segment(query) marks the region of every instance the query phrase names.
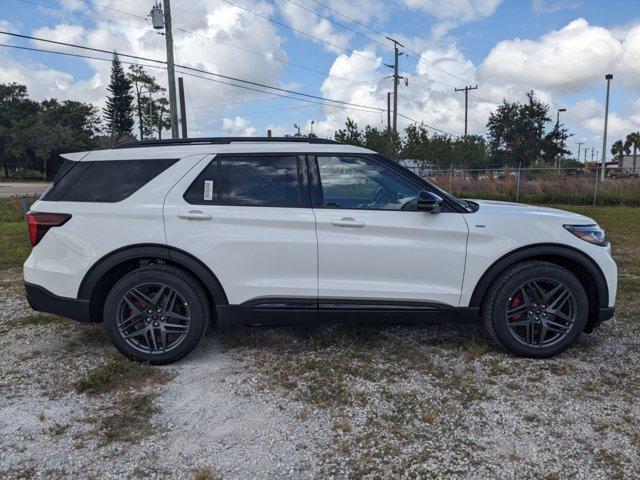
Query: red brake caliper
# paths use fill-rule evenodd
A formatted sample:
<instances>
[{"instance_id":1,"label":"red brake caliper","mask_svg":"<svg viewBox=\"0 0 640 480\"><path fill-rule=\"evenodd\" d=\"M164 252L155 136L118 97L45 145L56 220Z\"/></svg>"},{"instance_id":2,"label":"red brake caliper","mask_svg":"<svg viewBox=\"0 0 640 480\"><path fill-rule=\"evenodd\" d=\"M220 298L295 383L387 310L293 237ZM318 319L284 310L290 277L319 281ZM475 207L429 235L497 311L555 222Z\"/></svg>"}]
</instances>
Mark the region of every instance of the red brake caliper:
<instances>
[{"instance_id":1,"label":"red brake caliper","mask_svg":"<svg viewBox=\"0 0 640 480\"><path fill-rule=\"evenodd\" d=\"M512 309L517 307L521 305L522 304L522 300L521 295L517 294L513 296L509 305L509 309ZM514 315L510 318L514 321L518 321L523 317L524 313L519 313Z\"/></svg>"}]
</instances>

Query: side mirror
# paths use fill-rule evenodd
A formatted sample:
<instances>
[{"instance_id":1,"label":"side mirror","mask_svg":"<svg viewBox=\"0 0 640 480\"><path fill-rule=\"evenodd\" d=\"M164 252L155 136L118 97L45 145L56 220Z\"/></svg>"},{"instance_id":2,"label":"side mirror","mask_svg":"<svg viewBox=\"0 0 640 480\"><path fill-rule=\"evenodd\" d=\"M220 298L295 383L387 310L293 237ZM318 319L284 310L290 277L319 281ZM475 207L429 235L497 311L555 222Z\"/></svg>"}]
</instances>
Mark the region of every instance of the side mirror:
<instances>
[{"instance_id":1,"label":"side mirror","mask_svg":"<svg viewBox=\"0 0 640 480\"><path fill-rule=\"evenodd\" d=\"M437 195L433 193L428 191L422 190L419 194L417 200L417 211L423 211L428 212L433 214L440 213L442 208L443 199Z\"/></svg>"}]
</instances>

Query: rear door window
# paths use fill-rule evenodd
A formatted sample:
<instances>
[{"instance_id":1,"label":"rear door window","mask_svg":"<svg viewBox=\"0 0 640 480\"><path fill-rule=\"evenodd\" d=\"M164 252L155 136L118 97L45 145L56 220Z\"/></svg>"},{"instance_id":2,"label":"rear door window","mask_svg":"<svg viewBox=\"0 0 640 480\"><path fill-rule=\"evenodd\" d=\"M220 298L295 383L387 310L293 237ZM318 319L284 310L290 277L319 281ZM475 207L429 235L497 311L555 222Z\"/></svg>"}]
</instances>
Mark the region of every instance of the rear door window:
<instances>
[{"instance_id":1,"label":"rear door window","mask_svg":"<svg viewBox=\"0 0 640 480\"><path fill-rule=\"evenodd\" d=\"M309 195L304 173L304 158L297 155L235 155L217 157L207 166L185 193L184 197L187 202L193 204L213 204L243 206L283 207L300 207L309 205Z\"/></svg>"}]
</instances>

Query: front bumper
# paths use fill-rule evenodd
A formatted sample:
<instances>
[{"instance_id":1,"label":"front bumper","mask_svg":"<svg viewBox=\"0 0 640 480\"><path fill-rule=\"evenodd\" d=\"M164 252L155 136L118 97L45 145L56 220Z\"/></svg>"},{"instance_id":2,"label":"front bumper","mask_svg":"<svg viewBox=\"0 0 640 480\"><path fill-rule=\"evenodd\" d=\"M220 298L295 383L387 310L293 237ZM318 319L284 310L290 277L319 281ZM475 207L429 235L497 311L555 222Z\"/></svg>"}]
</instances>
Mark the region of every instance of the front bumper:
<instances>
[{"instance_id":1,"label":"front bumper","mask_svg":"<svg viewBox=\"0 0 640 480\"><path fill-rule=\"evenodd\" d=\"M85 323L90 323L89 300L83 300L58 296L41 286L25 282L25 287L27 299L29 304L34 310L53 314L61 316Z\"/></svg>"}]
</instances>

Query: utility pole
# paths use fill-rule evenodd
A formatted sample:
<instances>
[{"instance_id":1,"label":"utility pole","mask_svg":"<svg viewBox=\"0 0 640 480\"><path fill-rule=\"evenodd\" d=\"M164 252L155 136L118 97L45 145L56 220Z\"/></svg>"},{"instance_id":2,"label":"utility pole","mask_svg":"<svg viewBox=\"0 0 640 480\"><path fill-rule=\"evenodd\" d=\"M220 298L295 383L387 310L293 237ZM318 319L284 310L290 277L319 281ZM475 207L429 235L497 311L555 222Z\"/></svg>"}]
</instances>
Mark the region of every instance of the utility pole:
<instances>
[{"instance_id":1,"label":"utility pole","mask_svg":"<svg viewBox=\"0 0 640 480\"><path fill-rule=\"evenodd\" d=\"M595 152L595 147L592 146L591 153L591 162L593 165Z\"/></svg>"},{"instance_id":2,"label":"utility pole","mask_svg":"<svg viewBox=\"0 0 640 480\"><path fill-rule=\"evenodd\" d=\"M399 55L402 55L398 48L399 46L404 48L404 45L400 44L397 40L387 36L386 38L394 43L394 65L386 65L393 68L394 72L393 77L394 81L393 104L393 129L394 133L397 133L397 120L398 90L399 82L402 77L398 73L398 66Z\"/></svg>"},{"instance_id":3,"label":"utility pole","mask_svg":"<svg viewBox=\"0 0 640 480\"><path fill-rule=\"evenodd\" d=\"M578 145L578 153L577 158L578 162L580 162L581 150L581 146L584 145L584 142L576 142Z\"/></svg>"},{"instance_id":4,"label":"utility pole","mask_svg":"<svg viewBox=\"0 0 640 480\"><path fill-rule=\"evenodd\" d=\"M603 139L602 160L601 181L605 179L606 160L607 140L608 116L609 108L610 86L610 82L613 78L613 74L606 74L605 78L607 82L606 96L605 113L604 128Z\"/></svg>"},{"instance_id":5,"label":"utility pole","mask_svg":"<svg viewBox=\"0 0 640 480\"><path fill-rule=\"evenodd\" d=\"M455 88L455 92L460 92L464 91L465 93L465 122L464 135L465 139L467 138L468 128L468 94L469 90L473 90L478 89L478 85L474 86L476 87L466 86L463 88L457 89L459 88Z\"/></svg>"},{"instance_id":6,"label":"utility pole","mask_svg":"<svg viewBox=\"0 0 640 480\"><path fill-rule=\"evenodd\" d=\"M178 83L179 99L181 115L181 120L182 138L187 138L187 118L185 102L184 87L183 77L178 77Z\"/></svg>"},{"instance_id":7,"label":"utility pole","mask_svg":"<svg viewBox=\"0 0 640 480\"><path fill-rule=\"evenodd\" d=\"M387 92L387 130L389 134L391 130L391 92Z\"/></svg>"},{"instance_id":8,"label":"utility pole","mask_svg":"<svg viewBox=\"0 0 640 480\"><path fill-rule=\"evenodd\" d=\"M154 5L150 13L154 29L165 29L165 33L167 57L168 84L171 124L172 138L175 139L179 138L178 127L178 120L175 79L175 71L173 47L172 26L170 0L163 0L164 6L164 15L161 6L158 2Z\"/></svg>"}]
</instances>

